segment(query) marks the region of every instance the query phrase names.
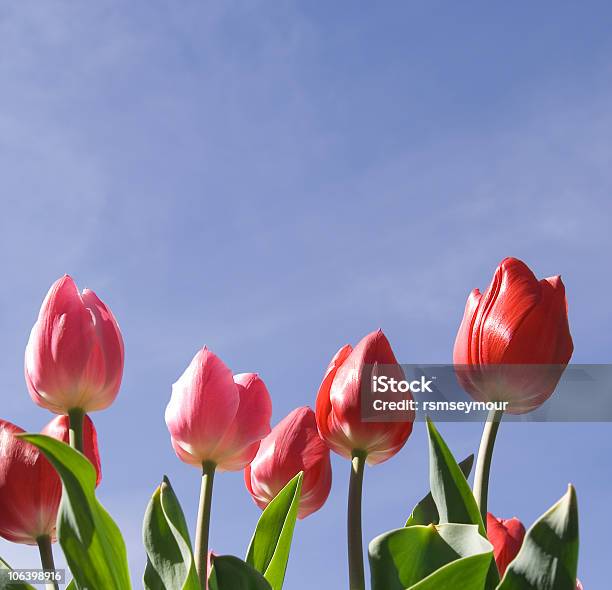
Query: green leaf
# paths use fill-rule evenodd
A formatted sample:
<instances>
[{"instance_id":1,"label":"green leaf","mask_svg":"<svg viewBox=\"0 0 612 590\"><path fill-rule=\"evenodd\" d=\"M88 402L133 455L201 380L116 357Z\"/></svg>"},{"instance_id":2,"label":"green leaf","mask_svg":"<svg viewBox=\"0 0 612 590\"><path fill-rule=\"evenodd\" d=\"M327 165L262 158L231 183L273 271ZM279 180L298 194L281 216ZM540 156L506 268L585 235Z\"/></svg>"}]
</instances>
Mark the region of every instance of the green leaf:
<instances>
[{"instance_id":1,"label":"green leaf","mask_svg":"<svg viewBox=\"0 0 612 590\"><path fill-rule=\"evenodd\" d=\"M429 439L430 459L430 483L432 496L439 514L440 523L448 523L471 524L477 525L481 535L486 536L486 532L480 512L466 478L457 463L445 442L429 418L427 422Z\"/></svg>"},{"instance_id":2,"label":"green leaf","mask_svg":"<svg viewBox=\"0 0 612 590\"><path fill-rule=\"evenodd\" d=\"M199 590L199 584L195 566L189 534L183 511L167 477L164 477L162 483L155 491L147 508L143 525L143 541L147 555L147 563L143 579L145 590Z\"/></svg>"},{"instance_id":3,"label":"green leaf","mask_svg":"<svg viewBox=\"0 0 612 590\"><path fill-rule=\"evenodd\" d=\"M413 526L391 531L376 538L370 543L369 550L372 590L390 590L458 588L465 590L482 590L493 558L493 546L480 534L477 525L449 524L442 525Z\"/></svg>"},{"instance_id":4,"label":"green leaf","mask_svg":"<svg viewBox=\"0 0 612 590\"><path fill-rule=\"evenodd\" d=\"M8 563L0 557L0 590L36 590L33 586L23 582L10 582L3 572L12 570Z\"/></svg>"},{"instance_id":5,"label":"green leaf","mask_svg":"<svg viewBox=\"0 0 612 590\"><path fill-rule=\"evenodd\" d=\"M125 544L118 527L95 496L96 473L94 468L85 456L62 442L48 436L36 434L24 434L19 436L40 449L58 472L64 486L57 524L58 537L69 567L79 588L87 588L91 590L127 590L131 588Z\"/></svg>"},{"instance_id":6,"label":"green leaf","mask_svg":"<svg viewBox=\"0 0 612 590\"><path fill-rule=\"evenodd\" d=\"M565 495L551 508L528 530L518 555L509 565L498 590L574 590L576 585L579 542L578 511L575 489L570 485Z\"/></svg>"},{"instance_id":7,"label":"green leaf","mask_svg":"<svg viewBox=\"0 0 612 590\"><path fill-rule=\"evenodd\" d=\"M283 583L289 555L300 500L303 477L303 471L290 480L270 503L263 512L259 520L247 552L246 562L262 573L271 586L273 590L281 590Z\"/></svg>"},{"instance_id":8,"label":"green leaf","mask_svg":"<svg viewBox=\"0 0 612 590\"><path fill-rule=\"evenodd\" d=\"M428 418L427 420L430 456L430 484L432 496L439 514L440 523L453 523L477 525L481 535L486 538L486 531L479 508L473 495L467 480L445 442L435 427L432 421ZM499 581L499 574L496 565L492 562L485 587L489 590L495 587Z\"/></svg>"},{"instance_id":9,"label":"green leaf","mask_svg":"<svg viewBox=\"0 0 612 590\"><path fill-rule=\"evenodd\" d=\"M254 568L249 564L234 556L216 556L212 555L212 566L208 582L209 590L271 590L271 586L261 573Z\"/></svg>"},{"instance_id":10,"label":"green leaf","mask_svg":"<svg viewBox=\"0 0 612 590\"><path fill-rule=\"evenodd\" d=\"M418 525L439 524L439 513L431 492L429 492L415 507L412 512L405 525L406 527L411 526ZM474 455L472 454L458 464L466 479L468 478L472 468L474 460Z\"/></svg>"}]
</instances>

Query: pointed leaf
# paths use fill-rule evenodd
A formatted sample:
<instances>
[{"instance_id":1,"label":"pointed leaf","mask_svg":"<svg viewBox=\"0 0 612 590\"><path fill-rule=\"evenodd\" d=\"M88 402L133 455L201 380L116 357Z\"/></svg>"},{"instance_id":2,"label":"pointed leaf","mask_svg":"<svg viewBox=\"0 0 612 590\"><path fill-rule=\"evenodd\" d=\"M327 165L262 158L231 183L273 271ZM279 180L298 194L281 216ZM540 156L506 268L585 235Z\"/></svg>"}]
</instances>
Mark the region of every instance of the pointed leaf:
<instances>
[{"instance_id":1,"label":"pointed leaf","mask_svg":"<svg viewBox=\"0 0 612 590\"><path fill-rule=\"evenodd\" d=\"M482 590L493 558L493 546L480 535L476 525L444 524L445 525L412 526L388 532L376 538L370 543L369 552L371 570L372 590L403 590L409 588L435 589L456 587L465 590ZM453 585L445 585L448 580L458 582Z\"/></svg>"},{"instance_id":2,"label":"pointed leaf","mask_svg":"<svg viewBox=\"0 0 612 590\"><path fill-rule=\"evenodd\" d=\"M427 422L429 438L430 460L430 480L431 492L439 514L441 523L477 524L481 535L486 536L485 528L476 502L466 478L459 467L448 447L430 419Z\"/></svg>"},{"instance_id":3,"label":"pointed leaf","mask_svg":"<svg viewBox=\"0 0 612 590\"><path fill-rule=\"evenodd\" d=\"M433 498L440 517L440 523L453 523L477 525L481 535L486 537L486 531L481 514L466 478L462 472L450 450L430 419L427 420L430 456L430 485ZM496 566L492 562L484 589L489 590L495 587L499 581L499 574Z\"/></svg>"},{"instance_id":4,"label":"pointed leaf","mask_svg":"<svg viewBox=\"0 0 612 590\"><path fill-rule=\"evenodd\" d=\"M418 525L439 524L439 514L431 492L429 492L415 507L412 512L405 525L406 527L411 526ZM458 464L466 479L469 477L474 461L474 455L472 454Z\"/></svg>"},{"instance_id":5,"label":"pointed leaf","mask_svg":"<svg viewBox=\"0 0 612 590\"><path fill-rule=\"evenodd\" d=\"M40 449L57 471L63 483L63 491L57 523L57 534L67 562L78 587L99 590L126 590L131 588L125 544L117 525L96 498L95 493L96 474L93 466L85 456L62 442L48 436L36 434L24 434L19 436Z\"/></svg>"},{"instance_id":6,"label":"pointed leaf","mask_svg":"<svg viewBox=\"0 0 612 590\"><path fill-rule=\"evenodd\" d=\"M260 517L247 552L246 561L265 576L273 590L281 590L284 580L300 500L303 477L303 471L290 480L265 509Z\"/></svg>"},{"instance_id":7,"label":"pointed leaf","mask_svg":"<svg viewBox=\"0 0 612 590\"><path fill-rule=\"evenodd\" d=\"M577 500L574 487L570 485L566 494L551 508L528 530L518 555L509 565L498 590L574 590L576 586L579 541Z\"/></svg>"},{"instance_id":8,"label":"pointed leaf","mask_svg":"<svg viewBox=\"0 0 612 590\"><path fill-rule=\"evenodd\" d=\"M145 590L200 590L188 530L183 511L168 479L164 477L163 482L155 491L147 508L143 526L143 541L147 555L147 563L143 579Z\"/></svg>"},{"instance_id":9,"label":"pointed leaf","mask_svg":"<svg viewBox=\"0 0 612 590\"><path fill-rule=\"evenodd\" d=\"M249 564L234 556L215 556L213 555L211 559L212 563L211 571L209 576L208 585L209 590L271 590L271 586L261 573L254 568Z\"/></svg>"}]
</instances>

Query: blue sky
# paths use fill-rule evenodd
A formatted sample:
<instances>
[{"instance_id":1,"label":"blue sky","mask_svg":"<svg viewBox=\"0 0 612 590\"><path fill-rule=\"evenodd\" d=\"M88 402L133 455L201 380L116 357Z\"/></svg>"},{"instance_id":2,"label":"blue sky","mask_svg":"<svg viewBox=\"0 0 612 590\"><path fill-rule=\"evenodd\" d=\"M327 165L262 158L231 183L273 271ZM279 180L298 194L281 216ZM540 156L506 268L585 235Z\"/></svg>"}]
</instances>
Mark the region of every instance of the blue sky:
<instances>
[{"instance_id":1,"label":"blue sky","mask_svg":"<svg viewBox=\"0 0 612 590\"><path fill-rule=\"evenodd\" d=\"M539 276L562 274L567 288L576 362L609 362L612 347L610 293L612 137L612 13L606 2L591 2L588 11L575 3L391 2L378 5L362 2L117 2L76 3L53 2L0 4L0 263L0 385L3 417L35 431L52 417L31 403L22 377L23 349L45 292L65 271L111 304L127 342L125 378L119 398L109 410L93 416L101 440L104 478L99 495L124 531L137 588L144 564L139 528L148 498L165 472L171 478L191 523L195 520L199 484L197 471L174 458L163 419L172 384L205 343L236 372L259 371L273 397L275 423L296 406L312 404L326 364L339 347L381 326L403 363L448 363L467 294L474 287L485 288L498 261L510 254L524 259ZM568 481L576 483L581 510L580 576L588 588L604 588L607 578L611 440L609 424L537 424L503 426L496 451L490 506L500 517L518 516L528 525L564 493ZM344 516L349 464L334 457L334 488L324 509L298 524L286 584L289 590L345 587ZM365 537L400 526L428 485L424 426L420 422L400 455L365 473ZM259 512L244 489L242 474L222 474L217 478L210 545L218 552L243 555ZM475 451L481 434L478 424L441 424L440 429L458 456ZM36 551L0 541L0 555L21 568L37 563Z\"/></svg>"}]
</instances>

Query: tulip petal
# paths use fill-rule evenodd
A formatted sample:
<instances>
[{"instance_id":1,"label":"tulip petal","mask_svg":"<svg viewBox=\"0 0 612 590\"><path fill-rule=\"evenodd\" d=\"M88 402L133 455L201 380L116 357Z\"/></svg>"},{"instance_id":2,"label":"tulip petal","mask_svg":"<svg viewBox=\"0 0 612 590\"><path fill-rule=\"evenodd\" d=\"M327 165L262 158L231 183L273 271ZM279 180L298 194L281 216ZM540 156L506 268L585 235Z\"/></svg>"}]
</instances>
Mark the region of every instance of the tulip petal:
<instances>
[{"instance_id":1,"label":"tulip petal","mask_svg":"<svg viewBox=\"0 0 612 590\"><path fill-rule=\"evenodd\" d=\"M475 321L476 332L473 336L471 355L473 359L477 359L481 363L502 363L507 349L519 326L541 299L541 293L540 284L530 269L522 262L513 258L506 258L500 265L496 271L491 284L483 296Z\"/></svg>"},{"instance_id":2,"label":"tulip petal","mask_svg":"<svg viewBox=\"0 0 612 590\"><path fill-rule=\"evenodd\" d=\"M472 363L471 351L472 351L471 343L474 330L474 325L476 314L482 295L478 289L474 289L470 294L467 301L462 322L455 341L453 358L456 365L466 365Z\"/></svg>"},{"instance_id":3,"label":"tulip petal","mask_svg":"<svg viewBox=\"0 0 612 590\"><path fill-rule=\"evenodd\" d=\"M331 448L337 453L350 459L350 451L347 451L351 445L350 441L341 428L334 427L334 420L332 414L332 406L330 396L330 390L336 374L341 365L348 357L352 351L352 347L347 344L340 349L332 359L327 369L319 390L316 401L316 410L317 426L320 434Z\"/></svg>"},{"instance_id":4,"label":"tulip petal","mask_svg":"<svg viewBox=\"0 0 612 590\"><path fill-rule=\"evenodd\" d=\"M564 285L559 276L541 280L539 283L541 296L539 303L517 328L511 342L502 358L503 363L513 364L513 363L560 364L566 365L570 360L573 350L573 344L569 329L567 314L567 305ZM529 358L525 359L528 351Z\"/></svg>"},{"instance_id":5,"label":"tulip petal","mask_svg":"<svg viewBox=\"0 0 612 590\"><path fill-rule=\"evenodd\" d=\"M106 408L115 398L119 389L122 377L124 361L124 346L120 329L114 316L110 310L97 296L92 290L84 289L82 296L83 302L91 312L93 319L93 325L96 335L97 355L90 358L84 378L85 384L95 382L99 383L99 391L95 398L89 401L87 411L93 411Z\"/></svg>"},{"instance_id":6,"label":"tulip petal","mask_svg":"<svg viewBox=\"0 0 612 590\"><path fill-rule=\"evenodd\" d=\"M251 373L237 374L233 377L239 396L239 406L234 420L225 433L216 450L218 470L223 471L235 471L243 469L246 465L252 461L259 447L259 443L270 431L270 422L272 411L272 405L269 393L264 383L257 374Z\"/></svg>"}]
</instances>

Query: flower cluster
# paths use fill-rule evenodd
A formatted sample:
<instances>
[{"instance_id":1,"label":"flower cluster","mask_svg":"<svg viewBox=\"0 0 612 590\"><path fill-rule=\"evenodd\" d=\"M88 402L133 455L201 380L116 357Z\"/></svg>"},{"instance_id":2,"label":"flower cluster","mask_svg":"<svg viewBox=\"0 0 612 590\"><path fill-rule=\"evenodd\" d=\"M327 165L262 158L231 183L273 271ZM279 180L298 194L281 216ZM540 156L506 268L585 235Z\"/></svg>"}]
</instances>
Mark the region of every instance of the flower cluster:
<instances>
[{"instance_id":1,"label":"flower cluster","mask_svg":"<svg viewBox=\"0 0 612 590\"><path fill-rule=\"evenodd\" d=\"M396 456L412 434L415 416L409 413L403 422L362 421L362 391L374 374L400 380L405 378L387 337L378 329L353 346L346 344L331 358L316 396L315 410L299 406L272 427L272 397L258 373L235 373L207 346L198 351L174 386L164 415L172 447L180 460L201 470L202 480L194 552L182 511L167 479L157 488L147 511L143 535L148 558L144 579L145 588L229 590L282 587L296 518L304 519L324 506L332 485L331 451L351 461L348 509L348 565L350 590L365 590L365 581L361 525L361 497L365 465L375 466ZM121 332L111 310L89 289L80 292L71 277L63 276L48 290L25 350L25 382L34 403L58 415L37 435L25 435L23 429L0 419L0 536L12 542L38 545L44 569L53 569L52 545L58 537L78 588L94 590L123 590L130 586L119 532L94 496L101 477L96 430L88 413L109 408L119 392L123 372L124 348ZM493 446L502 415L495 411L486 424L476 467L473 494L468 487L464 465L458 466L433 424L429 423L432 494L416 507L406 526L373 539L369 551L373 590L405 588L445 588L443 580L464 580L466 589L571 589L576 585L577 527L573 489L528 531L517 519L499 520L486 511ZM477 401L507 401L510 413L526 413L542 405L552 394L573 352L564 286L559 276L538 281L525 263L509 257L501 262L486 293L471 292L453 349L457 376L464 389ZM225 471L243 471L246 489L262 513L245 560L215 555L208 549L214 474ZM533 378L504 368L519 365L552 365L545 377ZM552 528L542 551L538 526ZM534 575L537 568L546 569L546 575Z\"/></svg>"}]
</instances>

